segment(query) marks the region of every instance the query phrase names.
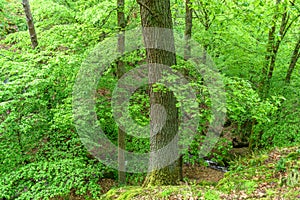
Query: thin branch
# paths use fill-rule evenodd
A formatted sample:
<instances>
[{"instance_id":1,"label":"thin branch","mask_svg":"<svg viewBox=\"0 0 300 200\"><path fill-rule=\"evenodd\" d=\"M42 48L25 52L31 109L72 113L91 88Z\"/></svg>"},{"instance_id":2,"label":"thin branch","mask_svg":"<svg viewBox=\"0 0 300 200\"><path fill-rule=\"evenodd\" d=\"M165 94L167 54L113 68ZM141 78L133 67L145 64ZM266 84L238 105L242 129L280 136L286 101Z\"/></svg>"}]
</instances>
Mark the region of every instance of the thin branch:
<instances>
[{"instance_id":1,"label":"thin branch","mask_svg":"<svg viewBox=\"0 0 300 200\"><path fill-rule=\"evenodd\" d=\"M292 25L300 16L300 14L294 18L290 23L285 30L283 34L283 38L284 37L289 29Z\"/></svg>"},{"instance_id":2,"label":"thin branch","mask_svg":"<svg viewBox=\"0 0 300 200\"><path fill-rule=\"evenodd\" d=\"M140 0L137 0L137 3L141 6L147 9L149 13L150 11L151 15L155 16L157 15L153 12L152 11L149 7Z\"/></svg>"},{"instance_id":3,"label":"thin branch","mask_svg":"<svg viewBox=\"0 0 300 200\"><path fill-rule=\"evenodd\" d=\"M205 20L204 22L203 17L200 17L196 11L197 10L193 10L194 13L196 17L204 27L205 24ZM200 12L201 12L201 11L200 10Z\"/></svg>"},{"instance_id":4,"label":"thin branch","mask_svg":"<svg viewBox=\"0 0 300 200\"><path fill-rule=\"evenodd\" d=\"M287 9L285 5L285 9L283 14L282 17L279 33L281 37L281 38L276 41L274 46L273 47L273 53L276 54L279 48L281 41L284 39L285 35L284 33L286 33L288 29L287 30L287 26L289 19L290 16L289 15L287 12ZM275 56L277 55L272 55Z\"/></svg>"},{"instance_id":5,"label":"thin branch","mask_svg":"<svg viewBox=\"0 0 300 200\"><path fill-rule=\"evenodd\" d=\"M300 8L297 6L296 6L294 1L290 1L291 5L295 7L300 14Z\"/></svg>"},{"instance_id":6,"label":"thin branch","mask_svg":"<svg viewBox=\"0 0 300 200\"><path fill-rule=\"evenodd\" d=\"M115 8L111 10L108 14L102 21L102 23L99 28L101 28L106 24L112 13L116 10L118 9L116 8Z\"/></svg>"},{"instance_id":7,"label":"thin branch","mask_svg":"<svg viewBox=\"0 0 300 200\"><path fill-rule=\"evenodd\" d=\"M128 13L129 13L126 18L125 25L127 26L129 22L130 18L131 15L130 15L134 10L136 7L137 6L132 6L129 11Z\"/></svg>"},{"instance_id":8,"label":"thin branch","mask_svg":"<svg viewBox=\"0 0 300 200\"><path fill-rule=\"evenodd\" d=\"M300 56L300 50L299 52L300 46L300 37L294 49L291 59L290 63L286 76L285 81L286 83L290 83L290 79L293 72L295 68L297 62Z\"/></svg>"},{"instance_id":9,"label":"thin branch","mask_svg":"<svg viewBox=\"0 0 300 200\"><path fill-rule=\"evenodd\" d=\"M12 61L14 60L2 54L0 54L0 56L2 56L11 61Z\"/></svg>"}]
</instances>

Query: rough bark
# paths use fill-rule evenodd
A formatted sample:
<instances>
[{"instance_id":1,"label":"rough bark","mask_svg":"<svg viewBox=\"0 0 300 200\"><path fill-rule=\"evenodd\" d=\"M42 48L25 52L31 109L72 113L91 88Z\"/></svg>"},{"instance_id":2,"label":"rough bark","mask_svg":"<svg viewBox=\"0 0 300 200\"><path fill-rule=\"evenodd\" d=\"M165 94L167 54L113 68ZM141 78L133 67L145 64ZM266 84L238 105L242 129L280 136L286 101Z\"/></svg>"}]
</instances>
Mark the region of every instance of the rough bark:
<instances>
[{"instance_id":1,"label":"rough bark","mask_svg":"<svg viewBox=\"0 0 300 200\"><path fill-rule=\"evenodd\" d=\"M22 3L26 17L28 27L31 41L32 45L32 48L35 49L38 44L37 36L34 25L33 20L32 13L31 15L30 5L28 0L22 0Z\"/></svg>"},{"instance_id":2,"label":"rough bark","mask_svg":"<svg viewBox=\"0 0 300 200\"><path fill-rule=\"evenodd\" d=\"M118 128L118 148L119 146L118 153L118 162L119 166L118 175L118 181L120 185L122 185L126 184L126 176L125 155L123 150L125 150L125 145L126 133L120 128ZM125 32L124 34L125 28L125 19L124 8L125 4L124 0L117 0L117 18L119 30L118 39L118 52L123 55L125 48ZM117 68L116 73L119 80L125 73L125 68L124 63L120 58L117 62Z\"/></svg>"},{"instance_id":3,"label":"rough bark","mask_svg":"<svg viewBox=\"0 0 300 200\"><path fill-rule=\"evenodd\" d=\"M161 165L162 161L174 159L174 156L178 157L178 147L176 142L164 154L158 153L160 149L166 146L176 136L178 129L178 111L176 107L176 100L173 93L170 91L163 92L163 91L154 92L154 85L150 84L150 103L151 107L150 116L150 149L151 151L149 171L143 186L160 185L171 185L178 184L179 180L179 164L178 160L166 166ZM171 66L176 64L176 59L174 43L174 37L172 29L172 20L170 8L170 0L154 0L150 1L146 0L141 0L137 2L140 4L141 22L143 27L149 27L166 28L162 30L158 29L152 31L148 29L143 29L143 36L146 49L146 57L149 68L149 82L153 83L160 79L161 75L162 65ZM146 48L158 43L163 49L153 48ZM166 121L164 125L161 124L162 121ZM167 29L171 31L164 31Z\"/></svg>"},{"instance_id":4,"label":"rough bark","mask_svg":"<svg viewBox=\"0 0 300 200\"><path fill-rule=\"evenodd\" d=\"M290 64L286 75L285 81L288 85L290 82L291 76L295 68L297 62L300 57L300 39L299 39L295 47L292 55Z\"/></svg>"}]
</instances>

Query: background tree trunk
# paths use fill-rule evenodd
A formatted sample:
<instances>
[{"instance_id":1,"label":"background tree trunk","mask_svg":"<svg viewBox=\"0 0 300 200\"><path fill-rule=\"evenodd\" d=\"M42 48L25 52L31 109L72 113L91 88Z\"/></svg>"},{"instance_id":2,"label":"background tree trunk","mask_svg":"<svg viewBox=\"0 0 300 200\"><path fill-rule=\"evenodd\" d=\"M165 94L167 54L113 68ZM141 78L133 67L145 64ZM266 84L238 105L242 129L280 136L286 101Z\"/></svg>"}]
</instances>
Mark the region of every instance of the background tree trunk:
<instances>
[{"instance_id":1,"label":"background tree trunk","mask_svg":"<svg viewBox=\"0 0 300 200\"><path fill-rule=\"evenodd\" d=\"M186 0L185 3L185 31L184 36L185 40L184 59L185 60L187 61L191 56L191 50L190 41L192 33L192 13L193 11L191 7L192 6L192 2L190 0ZM183 168L182 170L183 162L183 157L184 156L180 155L179 162L179 177L182 182L183 178ZM187 69L184 69L184 75L188 77L188 73Z\"/></svg>"},{"instance_id":2,"label":"background tree trunk","mask_svg":"<svg viewBox=\"0 0 300 200\"><path fill-rule=\"evenodd\" d=\"M31 41L32 45L32 48L35 49L38 44L37 36L34 25L33 20L32 13L31 15L30 5L28 0L22 0L22 3L26 17L28 27Z\"/></svg>"},{"instance_id":3,"label":"background tree trunk","mask_svg":"<svg viewBox=\"0 0 300 200\"><path fill-rule=\"evenodd\" d=\"M168 145L178 132L178 111L176 107L176 99L174 96L173 92L167 90L166 92L160 91L154 93L153 84L150 87L150 103L151 107L150 118L150 147L151 153L149 170L151 171L147 176L143 186L160 185L173 185L179 183L179 164L178 159L167 166L161 166L162 161L174 159L174 156L178 157L178 144L173 145L164 154L155 152ZM150 1L146 0L138 1L140 5L141 21L143 27L151 27L164 28L153 31L144 28L143 33L144 41L146 48L146 55L149 68L149 81L154 83L161 78L161 65L171 66L176 64L176 60L173 31L172 20L169 0L154 0ZM153 44L158 44L164 49L153 48L149 48L150 45L153 46ZM165 120L165 124L160 123ZM160 124L163 127L159 128Z\"/></svg>"},{"instance_id":4,"label":"background tree trunk","mask_svg":"<svg viewBox=\"0 0 300 200\"><path fill-rule=\"evenodd\" d=\"M191 8L192 2L191 4L190 0L186 0L185 5L185 11L186 9L185 18L185 43L184 60L188 60L189 59L191 55L191 51L190 42L192 31L192 12L193 12Z\"/></svg>"},{"instance_id":5,"label":"background tree trunk","mask_svg":"<svg viewBox=\"0 0 300 200\"><path fill-rule=\"evenodd\" d=\"M270 85L271 80L273 76L273 71L274 73L276 59L281 42L284 38L287 30L286 31L289 19L289 16L286 9L288 8L285 5L285 9L283 14L282 15L281 23L279 32L280 38L275 41L275 35L273 35L273 44L274 42L271 52L271 56L269 66L267 79L265 87L266 88L265 95L267 95L269 91ZM273 34L275 34L274 32Z\"/></svg>"},{"instance_id":6,"label":"background tree trunk","mask_svg":"<svg viewBox=\"0 0 300 200\"><path fill-rule=\"evenodd\" d=\"M268 37L268 42L266 47L265 64L262 69L262 76L259 87L259 91L261 96L264 97L266 92L266 82L268 78L269 77L267 77L270 65L270 61L272 57L273 47L274 47L275 39L276 24L278 17L278 13L279 11L278 4L281 2L277 0L276 2L276 6L275 10L271 23L272 25L269 30Z\"/></svg>"},{"instance_id":7,"label":"background tree trunk","mask_svg":"<svg viewBox=\"0 0 300 200\"><path fill-rule=\"evenodd\" d=\"M119 166L118 175L118 181L120 185L126 184L126 174L125 169L126 171L125 160L125 155L123 150L125 150L126 138L126 134L119 126L118 131L118 148L119 146L118 153L118 162ZM124 0L117 0L117 15L119 31L118 38L118 52L123 55L125 48L125 20L124 7L125 5ZM119 79L123 76L125 72L125 68L124 63L120 58L117 62L117 69L116 71L118 79Z\"/></svg>"},{"instance_id":8,"label":"background tree trunk","mask_svg":"<svg viewBox=\"0 0 300 200\"><path fill-rule=\"evenodd\" d=\"M282 41L285 37L289 29L299 16L299 15L294 18L295 19L290 20L290 15L287 10L287 5L284 6L284 9L282 14L280 27L279 31L278 35L279 33L280 38L276 39L276 25L279 18L280 12L279 8L280 0L276 0L276 6L274 15L272 21L272 26L269 31L269 35L268 39L267 50L265 58L266 63L262 70L262 78L259 89L260 94L264 99L268 95L270 87L270 83L273 76L273 74L275 67L276 59L278 52L280 46ZM293 5L295 0L289 2Z\"/></svg>"},{"instance_id":9,"label":"background tree trunk","mask_svg":"<svg viewBox=\"0 0 300 200\"><path fill-rule=\"evenodd\" d=\"M297 43L293 52L293 53L289 67L286 75L285 82L289 84L290 83L290 79L293 71L300 56L300 38Z\"/></svg>"}]
</instances>

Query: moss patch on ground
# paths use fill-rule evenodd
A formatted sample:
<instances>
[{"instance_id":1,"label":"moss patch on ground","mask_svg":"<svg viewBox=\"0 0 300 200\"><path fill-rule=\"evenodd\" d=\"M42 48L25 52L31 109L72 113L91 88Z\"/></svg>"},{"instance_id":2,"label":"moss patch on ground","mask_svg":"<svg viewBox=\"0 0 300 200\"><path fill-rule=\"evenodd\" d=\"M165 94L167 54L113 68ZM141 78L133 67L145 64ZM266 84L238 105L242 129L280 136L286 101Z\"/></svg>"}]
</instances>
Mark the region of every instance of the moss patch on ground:
<instances>
[{"instance_id":1,"label":"moss patch on ground","mask_svg":"<svg viewBox=\"0 0 300 200\"><path fill-rule=\"evenodd\" d=\"M210 186L204 186L196 185L192 186L188 185L183 185L179 186L162 186L142 188L143 187L131 187L115 188L111 190L99 199L108 200L149 200L160 199L164 200L175 199L210 199L215 200L219 199L220 193L214 190L214 188Z\"/></svg>"},{"instance_id":2,"label":"moss patch on ground","mask_svg":"<svg viewBox=\"0 0 300 200\"><path fill-rule=\"evenodd\" d=\"M296 146L294 147L284 148L280 149L276 148L267 152L257 152L245 157L239 159L233 162L231 166L231 170L225 174L224 178L217 182L199 181L187 181L178 186L169 186L149 187L145 188L141 187L129 187L113 188L99 199L115 199L119 200L144 199L144 200L151 199L166 199L170 200L174 199L211 199L215 200L220 199L300 199L300 146Z\"/></svg>"}]
</instances>

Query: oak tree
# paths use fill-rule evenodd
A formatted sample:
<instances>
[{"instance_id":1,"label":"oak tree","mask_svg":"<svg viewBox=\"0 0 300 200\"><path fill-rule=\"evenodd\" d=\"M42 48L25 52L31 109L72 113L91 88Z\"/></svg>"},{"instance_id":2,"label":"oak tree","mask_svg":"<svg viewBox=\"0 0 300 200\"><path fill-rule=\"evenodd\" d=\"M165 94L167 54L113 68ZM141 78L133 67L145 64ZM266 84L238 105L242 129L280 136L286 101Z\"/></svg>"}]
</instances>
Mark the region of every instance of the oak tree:
<instances>
[{"instance_id":1,"label":"oak tree","mask_svg":"<svg viewBox=\"0 0 300 200\"><path fill-rule=\"evenodd\" d=\"M150 96L150 104L151 108L150 115L150 147L151 153L149 171L143 186L160 185L173 185L179 183L179 164L178 159L165 166L161 164L174 158L174 157L178 158L178 147L175 141L168 150L162 153L161 149L163 148L174 139L176 140L176 136L178 129L178 111L176 107L176 99L172 91L155 90L155 82L159 81L162 75L162 66L171 66L176 64L176 60L172 19L170 7L170 0L140 0L138 2L140 6L140 12L143 31L143 37L146 48L146 57L149 68ZM163 120L166 124L162 124Z\"/></svg>"}]
</instances>

